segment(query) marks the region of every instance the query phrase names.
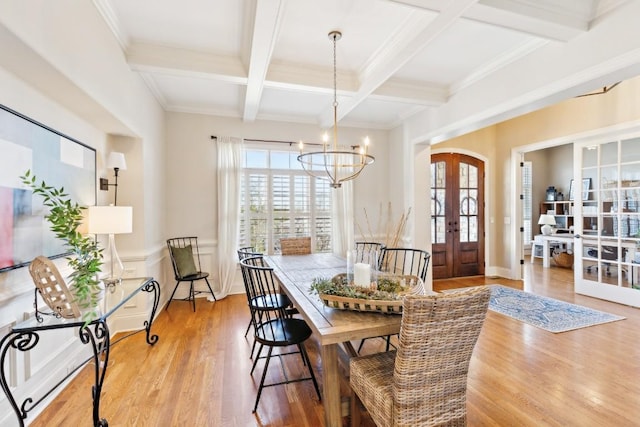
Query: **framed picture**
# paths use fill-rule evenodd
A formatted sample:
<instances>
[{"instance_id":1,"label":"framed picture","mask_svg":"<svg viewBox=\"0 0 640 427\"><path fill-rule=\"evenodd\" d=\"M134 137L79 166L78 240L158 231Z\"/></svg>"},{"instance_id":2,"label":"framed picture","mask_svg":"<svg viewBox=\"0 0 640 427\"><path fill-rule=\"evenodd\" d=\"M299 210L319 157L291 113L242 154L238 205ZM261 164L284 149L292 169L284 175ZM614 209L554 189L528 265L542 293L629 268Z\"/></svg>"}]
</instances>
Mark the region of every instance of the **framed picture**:
<instances>
[{"instance_id":1,"label":"framed picture","mask_svg":"<svg viewBox=\"0 0 640 427\"><path fill-rule=\"evenodd\" d=\"M0 272L28 265L36 256L43 255L49 258L54 258L65 255L68 251L63 242L56 238L44 217L48 211L40 196L35 196L18 178L29 170L36 176L39 182L44 180L48 185L58 188L63 186L66 193L75 201L84 206L94 205L96 200L96 151L88 146L0 104L0 188Z\"/></svg>"},{"instance_id":2,"label":"framed picture","mask_svg":"<svg viewBox=\"0 0 640 427\"><path fill-rule=\"evenodd\" d=\"M591 185L591 178L583 178L582 183L582 200L584 201L589 199L589 192ZM571 201L575 200L575 189L574 180L572 179L571 178L570 183L569 200Z\"/></svg>"},{"instance_id":3,"label":"framed picture","mask_svg":"<svg viewBox=\"0 0 640 427\"><path fill-rule=\"evenodd\" d=\"M571 201L575 200L574 199L575 193L574 179L571 179L570 182L569 199Z\"/></svg>"},{"instance_id":4,"label":"framed picture","mask_svg":"<svg viewBox=\"0 0 640 427\"><path fill-rule=\"evenodd\" d=\"M582 181L582 200L588 200L589 198L589 192L591 185L591 178L583 178Z\"/></svg>"}]
</instances>

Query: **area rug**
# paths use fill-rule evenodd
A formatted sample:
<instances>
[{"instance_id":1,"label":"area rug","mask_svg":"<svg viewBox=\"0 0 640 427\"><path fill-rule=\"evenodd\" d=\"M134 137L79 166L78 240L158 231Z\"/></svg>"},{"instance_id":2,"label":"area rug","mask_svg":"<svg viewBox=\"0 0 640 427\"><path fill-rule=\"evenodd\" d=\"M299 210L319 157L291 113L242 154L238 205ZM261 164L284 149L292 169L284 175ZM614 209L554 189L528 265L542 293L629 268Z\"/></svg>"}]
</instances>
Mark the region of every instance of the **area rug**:
<instances>
[{"instance_id":1,"label":"area rug","mask_svg":"<svg viewBox=\"0 0 640 427\"><path fill-rule=\"evenodd\" d=\"M577 305L499 285L490 285L492 290L489 309L537 327L554 333L558 333L625 319L621 316L614 315Z\"/></svg>"}]
</instances>

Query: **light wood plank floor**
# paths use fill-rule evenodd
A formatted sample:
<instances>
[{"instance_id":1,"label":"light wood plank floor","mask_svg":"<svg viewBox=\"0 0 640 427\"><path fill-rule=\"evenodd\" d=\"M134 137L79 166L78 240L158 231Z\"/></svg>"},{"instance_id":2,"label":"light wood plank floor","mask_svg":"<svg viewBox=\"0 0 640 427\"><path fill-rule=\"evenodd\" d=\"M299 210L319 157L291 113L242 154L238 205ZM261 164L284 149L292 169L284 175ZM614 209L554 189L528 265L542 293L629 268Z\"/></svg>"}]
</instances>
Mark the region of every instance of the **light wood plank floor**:
<instances>
[{"instance_id":1,"label":"light wood plank floor","mask_svg":"<svg viewBox=\"0 0 640 427\"><path fill-rule=\"evenodd\" d=\"M499 283L628 317L621 321L559 334L550 333L490 311L472 359L468 384L468 414L470 426L631 426L640 424L640 313L638 309L573 294L571 270L553 267L548 269L526 263L524 283L484 277L437 281L436 290L493 283ZM168 311L162 311L152 329L161 337L156 347L147 346L142 335L125 340L113 349L102 401L102 415L114 426L322 426L323 410L309 382L265 389L256 415L251 413L261 372L260 368L251 377L251 340L244 337L248 316L245 296L232 296L215 303L198 300L196 313L184 302L174 302ZM91 389L93 369L88 366L31 425L34 426L87 426L91 424ZM292 375L302 372L298 357L285 361L286 370ZM322 379L316 344L310 343L309 348L316 373ZM368 340L366 351L376 351L381 340ZM273 364L269 369L272 379L279 376L278 364ZM373 425L365 417L365 426Z\"/></svg>"}]
</instances>

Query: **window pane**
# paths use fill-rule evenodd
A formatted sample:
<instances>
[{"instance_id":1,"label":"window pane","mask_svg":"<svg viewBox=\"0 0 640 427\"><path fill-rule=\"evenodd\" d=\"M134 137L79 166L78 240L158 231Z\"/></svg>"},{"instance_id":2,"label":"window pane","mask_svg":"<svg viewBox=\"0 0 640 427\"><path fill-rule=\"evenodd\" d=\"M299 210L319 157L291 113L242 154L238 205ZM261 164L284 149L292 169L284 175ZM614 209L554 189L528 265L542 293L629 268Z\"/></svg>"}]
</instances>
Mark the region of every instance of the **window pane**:
<instances>
[{"instance_id":1,"label":"window pane","mask_svg":"<svg viewBox=\"0 0 640 427\"><path fill-rule=\"evenodd\" d=\"M248 190L249 192L249 211L252 213L267 213L267 199L268 195L267 190L267 176L262 174L260 175L253 174L249 176Z\"/></svg>"},{"instance_id":2,"label":"window pane","mask_svg":"<svg viewBox=\"0 0 640 427\"><path fill-rule=\"evenodd\" d=\"M245 163L244 167L247 168L263 168L263 169L268 167L267 156L268 152L263 150L247 150L245 157Z\"/></svg>"},{"instance_id":3,"label":"window pane","mask_svg":"<svg viewBox=\"0 0 640 427\"><path fill-rule=\"evenodd\" d=\"M310 213L310 176L294 176L294 190L295 212L303 212Z\"/></svg>"},{"instance_id":4,"label":"window pane","mask_svg":"<svg viewBox=\"0 0 640 427\"><path fill-rule=\"evenodd\" d=\"M272 151L270 154L271 159L270 168L273 169L290 169L290 156L288 152L280 152Z\"/></svg>"},{"instance_id":5,"label":"window pane","mask_svg":"<svg viewBox=\"0 0 640 427\"><path fill-rule=\"evenodd\" d=\"M245 152L245 168L241 180L242 184L240 230L239 242L242 246L251 245L261 252L269 254L280 253L280 237L311 236L313 252L331 252L331 207L332 195L328 180L313 179L302 170L296 158L298 153L294 151L270 150L258 150L250 149Z\"/></svg>"}]
</instances>

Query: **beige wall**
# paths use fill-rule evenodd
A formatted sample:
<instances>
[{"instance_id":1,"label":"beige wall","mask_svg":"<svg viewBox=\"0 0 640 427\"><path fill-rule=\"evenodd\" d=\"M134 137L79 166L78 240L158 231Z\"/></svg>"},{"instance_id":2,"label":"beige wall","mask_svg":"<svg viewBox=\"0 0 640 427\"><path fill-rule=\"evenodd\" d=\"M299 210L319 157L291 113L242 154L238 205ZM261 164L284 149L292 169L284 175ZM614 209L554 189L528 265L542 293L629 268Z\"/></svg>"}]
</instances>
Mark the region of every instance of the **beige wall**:
<instances>
[{"instance_id":1,"label":"beige wall","mask_svg":"<svg viewBox=\"0 0 640 427\"><path fill-rule=\"evenodd\" d=\"M487 216L496 220L489 227L489 249L493 265L498 268L512 269L511 254L515 247L511 232L511 224L504 223L514 221L512 207L516 184L512 180L512 167L511 156L513 148L522 147L523 151L540 144L567 143L567 138L572 135L578 137L589 134L597 134L597 130L640 120L640 103L636 102L640 95L640 77L622 83L607 94L570 99L556 105L432 146L433 150L452 148L464 149L489 157L491 165L489 191L492 202L487 207ZM544 188L549 185L569 186L565 169L555 165L555 170L563 169L562 174L553 173L551 183L545 184ZM545 172L550 175L550 167ZM558 158L552 161L561 162Z\"/></svg>"}]
</instances>

